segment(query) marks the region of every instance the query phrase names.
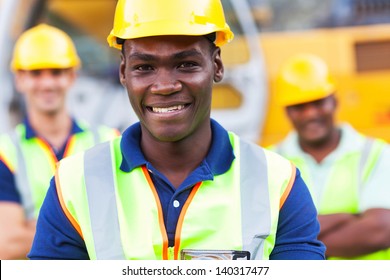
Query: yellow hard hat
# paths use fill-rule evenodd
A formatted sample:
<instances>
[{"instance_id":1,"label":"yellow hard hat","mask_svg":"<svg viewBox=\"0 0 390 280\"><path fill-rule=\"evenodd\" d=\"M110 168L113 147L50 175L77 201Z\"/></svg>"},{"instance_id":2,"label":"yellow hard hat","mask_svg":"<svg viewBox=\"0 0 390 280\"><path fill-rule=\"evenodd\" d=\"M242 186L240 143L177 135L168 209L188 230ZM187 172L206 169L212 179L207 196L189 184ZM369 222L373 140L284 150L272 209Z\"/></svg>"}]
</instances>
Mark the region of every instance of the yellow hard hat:
<instances>
[{"instance_id":1,"label":"yellow hard hat","mask_svg":"<svg viewBox=\"0 0 390 280\"><path fill-rule=\"evenodd\" d=\"M20 36L15 45L11 67L12 71L21 70L31 70L55 68L60 68L62 69L76 67L80 66L80 60L77 54L76 49L70 37L66 33L59 29L45 24L40 24L26 31Z\"/></svg>"},{"instance_id":2,"label":"yellow hard hat","mask_svg":"<svg viewBox=\"0 0 390 280\"><path fill-rule=\"evenodd\" d=\"M290 57L282 66L277 78L276 89L276 95L279 103L283 106L288 106L295 105L322 99L334 93L335 87L326 64L321 58L315 55L306 53L302 53Z\"/></svg>"},{"instance_id":3,"label":"yellow hard hat","mask_svg":"<svg viewBox=\"0 0 390 280\"><path fill-rule=\"evenodd\" d=\"M216 32L216 39L214 43L218 46L225 44L233 39L233 34L225 20L222 4L219 0L118 0L116 8L113 28L107 39L109 46L121 49L122 45L117 42L117 38L122 39L130 39L153 36L166 35L184 35L197 36L204 35Z\"/></svg>"}]
</instances>

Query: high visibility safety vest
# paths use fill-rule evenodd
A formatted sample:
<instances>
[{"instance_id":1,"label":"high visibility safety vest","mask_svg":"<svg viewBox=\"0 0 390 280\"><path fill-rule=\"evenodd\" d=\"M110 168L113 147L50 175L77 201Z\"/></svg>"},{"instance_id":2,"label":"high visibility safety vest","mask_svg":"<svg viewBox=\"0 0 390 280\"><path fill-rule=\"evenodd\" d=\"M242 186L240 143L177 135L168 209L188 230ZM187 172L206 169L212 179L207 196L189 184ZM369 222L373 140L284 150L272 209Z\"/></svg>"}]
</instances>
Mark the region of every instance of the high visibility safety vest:
<instances>
[{"instance_id":1,"label":"high visibility safety vest","mask_svg":"<svg viewBox=\"0 0 390 280\"><path fill-rule=\"evenodd\" d=\"M85 241L90 259L124 259L157 260L180 259L181 249L208 250L238 250L249 251L252 259L268 259L274 247L278 222L279 211L288 195L295 179L295 167L288 161L274 153L241 140L234 133L228 133L236 157L227 173L215 176L214 180L200 182L195 185L181 211L176 230L174 247L168 247L168 240L163 218L162 207L155 187L145 166L138 167L129 172L120 171L121 158L120 139L98 145L94 148L61 161L56 174L56 186L61 205L68 218Z\"/></svg>"},{"instance_id":2,"label":"high visibility safety vest","mask_svg":"<svg viewBox=\"0 0 390 280\"><path fill-rule=\"evenodd\" d=\"M359 135L363 143L361 150L349 153L348 155L339 160L336 160L331 170L331 174L328 178L320 199L316 205L319 216L320 215L339 213L350 213L355 214L359 213L359 202L361 193L377 162L382 152L386 145L385 141L366 137ZM309 191L312 187L313 178L310 174L308 166L303 158L289 156L282 143L278 146L272 146L270 148L293 162L301 172L302 177L308 185ZM386 260L390 259L390 249L383 250L370 254L348 259L365 260ZM332 257L328 259L343 259L345 258Z\"/></svg>"},{"instance_id":3,"label":"high visibility safety vest","mask_svg":"<svg viewBox=\"0 0 390 280\"><path fill-rule=\"evenodd\" d=\"M13 132L4 134L0 136L0 158L6 165L14 175L16 187L21 197L21 202L25 211L27 219L37 218L41 206L52 178L55 172L57 159L49 144L39 137L35 137L30 139L26 139L26 128L24 124L18 124ZM64 157L87 149L98 143L111 139L119 135L116 130L102 126L95 129L88 130L85 126L81 125L84 131L72 135L68 141L64 153Z\"/></svg>"}]
</instances>

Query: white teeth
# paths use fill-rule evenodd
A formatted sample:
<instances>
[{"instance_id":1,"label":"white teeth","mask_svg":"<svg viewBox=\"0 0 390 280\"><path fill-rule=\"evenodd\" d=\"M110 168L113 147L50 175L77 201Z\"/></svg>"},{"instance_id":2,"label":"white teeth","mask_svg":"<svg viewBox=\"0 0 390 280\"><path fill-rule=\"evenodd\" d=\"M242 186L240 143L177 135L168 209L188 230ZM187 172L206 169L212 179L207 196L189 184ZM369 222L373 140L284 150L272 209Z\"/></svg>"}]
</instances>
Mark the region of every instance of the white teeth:
<instances>
[{"instance_id":1,"label":"white teeth","mask_svg":"<svg viewBox=\"0 0 390 280\"><path fill-rule=\"evenodd\" d=\"M174 106L165 108L152 107L152 111L156 113L167 113L177 111L184 109L185 106L183 105L178 105Z\"/></svg>"}]
</instances>

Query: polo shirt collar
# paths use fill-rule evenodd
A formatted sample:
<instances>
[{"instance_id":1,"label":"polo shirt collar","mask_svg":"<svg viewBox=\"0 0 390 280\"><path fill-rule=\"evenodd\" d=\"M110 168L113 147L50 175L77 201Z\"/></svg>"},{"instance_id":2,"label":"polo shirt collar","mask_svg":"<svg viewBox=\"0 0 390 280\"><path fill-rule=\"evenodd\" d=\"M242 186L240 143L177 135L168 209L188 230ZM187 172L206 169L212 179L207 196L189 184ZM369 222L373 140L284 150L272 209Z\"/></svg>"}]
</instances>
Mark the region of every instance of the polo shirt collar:
<instances>
[{"instance_id":1,"label":"polo shirt collar","mask_svg":"<svg viewBox=\"0 0 390 280\"><path fill-rule=\"evenodd\" d=\"M26 117L23 121L23 123L26 129L26 133L25 135L26 139L30 139L33 138L38 137L37 133L36 132L31 125L28 118ZM72 126L70 134L71 135L85 131L77 124L77 123L72 117Z\"/></svg>"},{"instance_id":2,"label":"polo shirt collar","mask_svg":"<svg viewBox=\"0 0 390 280\"><path fill-rule=\"evenodd\" d=\"M228 132L219 124L215 120L211 120L212 137L212 141L210 149L205 159L202 164L207 165L210 171L212 176L223 174L228 171L235 157L229 138ZM122 161L120 169L125 172L129 172L138 167L147 164L147 162L140 148L141 130L140 122L139 122L126 129L122 135L121 143L120 143L122 155Z\"/></svg>"},{"instance_id":3,"label":"polo shirt collar","mask_svg":"<svg viewBox=\"0 0 390 280\"><path fill-rule=\"evenodd\" d=\"M338 126L341 131L341 136L339 145L337 147L330 155L342 153L346 153L358 151L360 150L362 145L363 139L360 135L352 126L347 123L342 123ZM298 135L296 131L291 131L283 142L283 150L287 155L289 157L301 157L306 154L301 148L299 144Z\"/></svg>"}]
</instances>

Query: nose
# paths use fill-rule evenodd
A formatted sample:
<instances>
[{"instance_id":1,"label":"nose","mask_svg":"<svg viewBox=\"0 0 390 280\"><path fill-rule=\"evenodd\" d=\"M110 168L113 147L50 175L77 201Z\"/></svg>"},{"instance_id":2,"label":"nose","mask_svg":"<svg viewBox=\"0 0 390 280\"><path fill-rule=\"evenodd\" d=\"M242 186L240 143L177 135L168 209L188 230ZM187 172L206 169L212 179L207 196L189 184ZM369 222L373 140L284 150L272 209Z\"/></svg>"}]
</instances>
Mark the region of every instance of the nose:
<instances>
[{"instance_id":1,"label":"nose","mask_svg":"<svg viewBox=\"0 0 390 280\"><path fill-rule=\"evenodd\" d=\"M39 82L41 86L51 87L52 86L56 84L56 75L51 72L52 71L47 70L42 70L38 76Z\"/></svg>"},{"instance_id":2,"label":"nose","mask_svg":"<svg viewBox=\"0 0 390 280\"><path fill-rule=\"evenodd\" d=\"M172 73L168 71L162 70L160 70L157 74L154 82L152 86L151 87L151 91L153 94L168 95L172 94L181 90L182 89L182 85L180 81L178 81Z\"/></svg>"},{"instance_id":3,"label":"nose","mask_svg":"<svg viewBox=\"0 0 390 280\"><path fill-rule=\"evenodd\" d=\"M301 115L305 117L312 117L317 116L319 112L319 108L316 105L309 102L309 103L304 104L301 109Z\"/></svg>"}]
</instances>

